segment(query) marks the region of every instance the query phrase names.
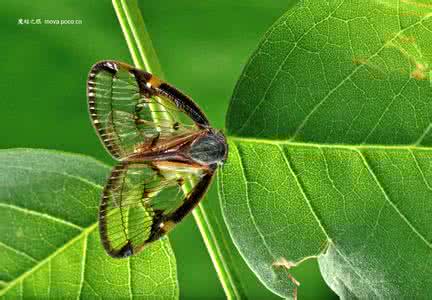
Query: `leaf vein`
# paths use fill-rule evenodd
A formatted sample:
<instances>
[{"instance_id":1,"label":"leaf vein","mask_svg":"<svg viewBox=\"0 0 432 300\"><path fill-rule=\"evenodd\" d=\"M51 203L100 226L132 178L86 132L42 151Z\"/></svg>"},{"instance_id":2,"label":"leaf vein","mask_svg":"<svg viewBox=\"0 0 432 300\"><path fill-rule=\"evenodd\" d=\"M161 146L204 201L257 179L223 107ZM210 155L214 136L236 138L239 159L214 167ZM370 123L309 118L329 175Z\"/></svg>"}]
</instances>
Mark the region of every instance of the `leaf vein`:
<instances>
[{"instance_id":1,"label":"leaf vein","mask_svg":"<svg viewBox=\"0 0 432 300\"><path fill-rule=\"evenodd\" d=\"M408 219L399 209L396 204L392 201L379 180L365 156L361 151L357 150L355 150L359 155L366 168L369 172L376 183L378 187L381 191L383 195L386 200L396 212L409 227L426 245L428 247L432 250L432 243L427 240L415 227Z\"/></svg>"},{"instance_id":2,"label":"leaf vein","mask_svg":"<svg viewBox=\"0 0 432 300\"><path fill-rule=\"evenodd\" d=\"M129 299L133 299L132 282L131 265L131 257L127 258L127 262L128 276L128 285Z\"/></svg>"},{"instance_id":3,"label":"leaf vein","mask_svg":"<svg viewBox=\"0 0 432 300\"><path fill-rule=\"evenodd\" d=\"M70 227L72 227L81 231L85 229L84 228L78 225L68 221L52 216L48 214L33 210L32 210L8 203L0 203L0 207L8 208L16 210L22 212L26 214L30 214L36 216L51 220L52 221L66 225Z\"/></svg>"},{"instance_id":4,"label":"leaf vein","mask_svg":"<svg viewBox=\"0 0 432 300\"><path fill-rule=\"evenodd\" d=\"M28 254L24 252L14 248L0 241L0 247L3 247L13 252L30 260L33 262L37 263L37 259Z\"/></svg>"},{"instance_id":5,"label":"leaf vein","mask_svg":"<svg viewBox=\"0 0 432 300\"><path fill-rule=\"evenodd\" d=\"M360 149L371 150L405 150L428 151L432 151L432 147L417 146L412 144L406 145L395 145L373 144L363 144L359 145L347 144L336 144L338 143L331 144L327 144L323 143L321 144L304 142L300 142L288 140L284 140L257 138L240 137L236 136L230 136L229 139L233 141L255 143L259 144L282 145L298 146L311 147L334 148L346 149L355 151Z\"/></svg>"},{"instance_id":6,"label":"leaf vein","mask_svg":"<svg viewBox=\"0 0 432 300\"><path fill-rule=\"evenodd\" d=\"M368 135L366 136L361 144L364 144L369 138L376 130L384 117L389 110L391 106L392 106L396 99L398 97L401 95L404 89L411 80L409 78L402 87L399 92L400 93L395 94L391 100L385 108L376 122L374 126L370 131Z\"/></svg>"},{"instance_id":7,"label":"leaf vein","mask_svg":"<svg viewBox=\"0 0 432 300\"><path fill-rule=\"evenodd\" d=\"M423 140L429 132L430 131L432 127L432 123L430 123L419 137L417 141L415 143L416 147L417 146L421 144Z\"/></svg>"},{"instance_id":8,"label":"leaf vein","mask_svg":"<svg viewBox=\"0 0 432 300\"><path fill-rule=\"evenodd\" d=\"M19 276L9 283L7 287L0 291L0 297L6 294L6 292L18 284L22 284L23 280L27 278L27 277L31 275L42 267L47 263L48 263L58 255L59 255L65 251L77 241L84 236L84 237L96 228L97 223L94 223L82 231L69 241L41 261L33 267Z\"/></svg>"},{"instance_id":9,"label":"leaf vein","mask_svg":"<svg viewBox=\"0 0 432 300\"><path fill-rule=\"evenodd\" d=\"M312 205L310 200L307 196L303 186L299 179L297 174L295 173L287 156L280 145L276 145L281 154L291 174L294 178L296 182L296 184L306 203L322 232L326 237L329 242L331 242L331 239L327 231L321 221Z\"/></svg>"},{"instance_id":10,"label":"leaf vein","mask_svg":"<svg viewBox=\"0 0 432 300\"><path fill-rule=\"evenodd\" d=\"M432 191L432 188L426 178L423 171L420 166L417 158L412 150L409 150L409 151L411 155L412 156L417 168L419 171L425 184L428 189Z\"/></svg>"},{"instance_id":11,"label":"leaf vein","mask_svg":"<svg viewBox=\"0 0 432 300\"><path fill-rule=\"evenodd\" d=\"M320 21L316 23L315 23L296 40L292 48L289 52L284 58L273 76L269 83L260 100L251 113L240 128L239 128L238 132L241 132L245 126L247 126L250 120L261 105L264 101L274 82L281 71L285 63L291 55L292 52L298 48L298 43L309 33L319 25L325 21L327 21L342 4L341 4L331 12L327 17ZM265 39L264 44L266 41Z\"/></svg>"},{"instance_id":12,"label":"leaf vein","mask_svg":"<svg viewBox=\"0 0 432 300\"><path fill-rule=\"evenodd\" d=\"M290 140L294 140L305 126L309 119L326 100L332 95L348 80L354 75L356 74L358 70L365 66L361 64L354 68L350 74L349 74L342 80L322 99L313 107L309 113L303 120L297 128ZM365 60L368 61L381 53L382 50L384 49L400 36L404 32L418 24L422 22L426 17L425 17L420 20L403 29L396 33L394 37L385 43L374 53Z\"/></svg>"},{"instance_id":13,"label":"leaf vein","mask_svg":"<svg viewBox=\"0 0 432 300\"><path fill-rule=\"evenodd\" d=\"M84 283L85 279L85 274L87 255L87 248L88 238L88 234L87 234L84 236L83 243L82 261L81 268L81 276L79 285L79 289L77 297L77 300L81 298Z\"/></svg>"},{"instance_id":14,"label":"leaf vein","mask_svg":"<svg viewBox=\"0 0 432 300\"><path fill-rule=\"evenodd\" d=\"M104 187L102 186L97 184L83 177L78 176L74 175L64 172L60 172L49 170L36 170L31 168L20 166L7 166L4 168L12 168L16 169L30 171L30 172L43 173L41 172L47 173L60 175L73 179L75 179L98 189L102 189Z\"/></svg>"},{"instance_id":15,"label":"leaf vein","mask_svg":"<svg viewBox=\"0 0 432 300\"><path fill-rule=\"evenodd\" d=\"M276 257L272 252L265 238L265 237L259 228L257 224L253 213L250 205L249 192L248 183L245 172L244 168L244 164L241 156L238 149L237 145L236 144L237 151L235 151L238 157L240 163L240 167L242 171L242 175L244 183L245 183L246 201L247 206L248 210L252 223L254 226L259 236L263 242L263 244L270 255L273 259L276 259Z\"/></svg>"}]
</instances>

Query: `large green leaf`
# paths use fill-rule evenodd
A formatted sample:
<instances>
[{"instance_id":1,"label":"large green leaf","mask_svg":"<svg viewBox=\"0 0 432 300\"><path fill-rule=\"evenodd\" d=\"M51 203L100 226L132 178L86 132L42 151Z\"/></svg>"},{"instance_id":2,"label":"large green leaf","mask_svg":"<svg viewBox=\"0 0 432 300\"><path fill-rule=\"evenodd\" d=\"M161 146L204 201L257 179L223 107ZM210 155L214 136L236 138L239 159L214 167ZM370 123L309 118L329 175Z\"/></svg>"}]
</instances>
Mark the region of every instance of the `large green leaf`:
<instances>
[{"instance_id":1,"label":"large green leaf","mask_svg":"<svg viewBox=\"0 0 432 300\"><path fill-rule=\"evenodd\" d=\"M0 151L0 206L1 210L0 227L0 279L2 283L0 295L9 298L21 297L58 298L130 298L134 297L178 299L178 292L175 258L167 239L155 243L136 257L120 260L110 258L104 251L100 243L96 220L101 190L110 168L91 158L52 151L14 149Z\"/></svg>"},{"instance_id":2,"label":"large green leaf","mask_svg":"<svg viewBox=\"0 0 432 300\"><path fill-rule=\"evenodd\" d=\"M425 298L432 289L432 145L432 7L429 1L407 1L391 0L317 1L301 1L270 29L246 66L236 87L227 116L227 127L230 143L229 159L219 179L219 187L224 215L234 242L250 267L268 288L285 298L293 295L294 284L289 279L291 266L307 259L317 258L325 280L338 295L345 298Z\"/></svg>"}]
</instances>

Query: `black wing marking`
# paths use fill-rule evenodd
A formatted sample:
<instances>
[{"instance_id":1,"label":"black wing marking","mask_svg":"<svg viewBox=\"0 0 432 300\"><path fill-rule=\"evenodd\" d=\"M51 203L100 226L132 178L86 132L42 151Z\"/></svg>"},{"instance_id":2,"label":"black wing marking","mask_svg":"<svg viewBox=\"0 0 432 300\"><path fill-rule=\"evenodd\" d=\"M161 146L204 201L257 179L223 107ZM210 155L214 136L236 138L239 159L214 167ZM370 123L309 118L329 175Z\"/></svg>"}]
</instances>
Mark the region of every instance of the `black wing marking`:
<instances>
[{"instance_id":1,"label":"black wing marking","mask_svg":"<svg viewBox=\"0 0 432 300\"><path fill-rule=\"evenodd\" d=\"M99 213L99 223L101 239L104 247L108 254L117 258L127 257L135 254L142 250L145 245L158 239L168 232L194 208L204 195L211 181L216 166L209 168L194 167L186 164L167 162L134 163L122 162L114 168L104 190ZM190 193L184 196L182 188L188 178L192 178L195 182Z\"/></svg>"},{"instance_id":2,"label":"black wing marking","mask_svg":"<svg viewBox=\"0 0 432 300\"><path fill-rule=\"evenodd\" d=\"M123 63L114 61L102 61L93 66L88 76L87 89L89 112L95 128L102 142L110 153L117 159L122 159L133 153L139 148L153 147L175 136L195 132L199 129L209 126L207 118L191 99L179 91L150 74Z\"/></svg>"}]
</instances>

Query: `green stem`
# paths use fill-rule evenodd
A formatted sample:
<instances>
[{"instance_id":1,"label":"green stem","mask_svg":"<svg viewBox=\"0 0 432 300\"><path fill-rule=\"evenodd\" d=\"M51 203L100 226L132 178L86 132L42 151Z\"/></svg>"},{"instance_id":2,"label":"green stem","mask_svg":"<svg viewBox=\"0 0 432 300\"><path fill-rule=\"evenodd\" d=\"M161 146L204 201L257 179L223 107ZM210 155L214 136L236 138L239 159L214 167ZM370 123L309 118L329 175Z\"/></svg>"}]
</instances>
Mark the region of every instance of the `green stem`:
<instances>
[{"instance_id":1,"label":"green stem","mask_svg":"<svg viewBox=\"0 0 432 300\"><path fill-rule=\"evenodd\" d=\"M193 216L202 236L215 268L225 293L228 299L241 299L243 294L239 290L232 275L223 255L220 247L214 233L213 228L207 216L206 211L200 203L193 211Z\"/></svg>"},{"instance_id":2,"label":"green stem","mask_svg":"<svg viewBox=\"0 0 432 300\"><path fill-rule=\"evenodd\" d=\"M142 17L136 0L113 0L113 5L130 51L135 66L154 74L163 79L163 73L151 40L146 28Z\"/></svg>"},{"instance_id":3,"label":"green stem","mask_svg":"<svg viewBox=\"0 0 432 300\"><path fill-rule=\"evenodd\" d=\"M157 75L158 77L163 78L163 73L149 35L146 28L136 0L112 0L114 8L123 32L134 63L137 67ZM236 284L235 278L227 263L222 251L222 245L220 245L216 237L211 223L203 206L200 204L193 211L193 216L202 236L225 293L228 299L240 299L242 294ZM185 184L183 189L184 193L189 193L194 183L190 180L188 184ZM155 121L159 118L155 112L153 115ZM170 118L169 114L164 113L164 118ZM156 109L151 110L158 111L164 109L160 107Z\"/></svg>"}]
</instances>

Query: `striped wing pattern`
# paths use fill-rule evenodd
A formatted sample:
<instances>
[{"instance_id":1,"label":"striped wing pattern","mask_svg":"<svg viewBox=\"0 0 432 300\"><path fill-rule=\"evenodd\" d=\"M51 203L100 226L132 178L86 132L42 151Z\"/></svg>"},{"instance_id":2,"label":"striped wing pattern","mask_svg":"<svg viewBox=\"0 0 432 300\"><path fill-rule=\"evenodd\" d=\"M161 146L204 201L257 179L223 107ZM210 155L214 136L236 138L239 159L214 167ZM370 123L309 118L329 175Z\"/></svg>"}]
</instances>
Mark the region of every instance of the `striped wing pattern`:
<instances>
[{"instance_id":1,"label":"striped wing pattern","mask_svg":"<svg viewBox=\"0 0 432 300\"><path fill-rule=\"evenodd\" d=\"M165 95L149 84L156 83L160 81L150 74L136 69L128 65L117 62L104 61L95 65L89 73L87 88L89 112L94 126L102 142L113 157L119 159L124 158L140 149L155 145L155 143L161 143L175 136L181 135L188 131L196 130L192 124L181 123L173 120L173 112L182 114L180 109ZM163 113L161 113L155 109L163 109Z\"/></svg>"},{"instance_id":2,"label":"striped wing pattern","mask_svg":"<svg viewBox=\"0 0 432 300\"><path fill-rule=\"evenodd\" d=\"M109 255L116 258L128 257L139 252L149 243L162 237L187 215L203 196L211 181L215 169L191 164L165 161L129 161L128 157L138 152L162 145L174 138L191 134L208 125L207 119L191 100L180 92L150 74L123 63L112 61L103 61L93 66L89 74L87 84L88 106L91 120L102 143L109 152L119 163L114 167L103 191L99 214L99 227L102 244ZM192 179L194 183L188 194L182 193L183 186L188 179ZM156 109L163 109L164 114L155 114ZM181 117L173 121L173 112ZM185 101L179 101L180 97Z\"/></svg>"},{"instance_id":3,"label":"striped wing pattern","mask_svg":"<svg viewBox=\"0 0 432 300\"><path fill-rule=\"evenodd\" d=\"M190 193L185 197L182 191L185 177L192 175L199 180L203 175L202 170L190 168L179 172L173 169L160 169L152 163L129 163L125 162L117 165L112 171L104 190L100 208L100 218L99 222L101 239L105 249L112 257L126 257L139 252L147 244L159 238L171 229L176 223L176 210L190 197Z\"/></svg>"}]
</instances>

